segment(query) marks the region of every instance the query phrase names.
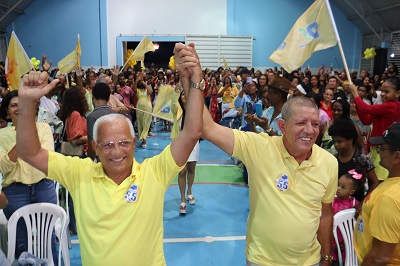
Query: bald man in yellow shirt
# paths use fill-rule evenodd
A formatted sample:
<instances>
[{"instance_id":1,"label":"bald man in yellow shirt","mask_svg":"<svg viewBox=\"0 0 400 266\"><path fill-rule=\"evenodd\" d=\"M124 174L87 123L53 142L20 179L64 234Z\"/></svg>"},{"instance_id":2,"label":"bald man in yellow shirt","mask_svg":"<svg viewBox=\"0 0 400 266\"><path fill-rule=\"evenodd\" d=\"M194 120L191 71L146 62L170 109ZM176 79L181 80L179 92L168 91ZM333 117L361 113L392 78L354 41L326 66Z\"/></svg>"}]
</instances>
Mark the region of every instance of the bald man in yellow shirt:
<instances>
[{"instance_id":1,"label":"bald man in yellow shirt","mask_svg":"<svg viewBox=\"0 0 400 266\"><path fill-rule=\"evenodd\" d=\"M47 85L47 72L30 72L24 76L19 91L19 117L21 126L17 130L17 151L21 158L44 173L50 178L59 181L71 192L74 202L83 265L166 265L163 250L163 212L164 196L169 184L183 167L201 134L203 105L202 73L199 61L184 49L185 44L176 44L174 52L176 68L181 71L181 80L187 96L187 114L185 118L185 126L179 135L157 156L147 159L141 164L137 163L134 158L136 139L131 122L121 114L112 114L104 116L97 120L94 126L93 138L95 142L96 152L102 162L96 164L89 158L84 159L69 157L41 149L35 126L35 101L44 95L56 85L59 80L54 80ZM185 68L191 67L190 72Z\"/></svg>"}]
</instances>

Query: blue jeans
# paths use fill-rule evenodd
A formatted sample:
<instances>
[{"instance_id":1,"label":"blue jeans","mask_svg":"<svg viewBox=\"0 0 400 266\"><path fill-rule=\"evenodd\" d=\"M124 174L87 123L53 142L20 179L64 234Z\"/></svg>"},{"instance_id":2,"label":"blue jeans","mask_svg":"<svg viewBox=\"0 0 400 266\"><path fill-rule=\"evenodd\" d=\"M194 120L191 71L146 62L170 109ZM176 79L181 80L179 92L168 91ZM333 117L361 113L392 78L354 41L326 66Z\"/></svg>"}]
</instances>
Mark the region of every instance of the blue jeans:
<instances>
[{"instance_id":1,"label":"blue jeans","mask_svg":"<svg viewBox=\"0 0 400 266\"><path fill-rule=\"evenodd\" d=\"M49 203L57 204L57 199L54 181L47 179L43 179L35 184L29 185L25 185L21 183L13 183L6 187L3 187L2 191L7 196L8 202L8 206L3 211L8 220L16 210L24 206L34 203L46 202ZM21 218L17 225L16 247L15 256L18 259L21 253L28 250L27 234L25 222ZM58 263L58 256L56 243L55 233L53 229L52 238L52 247L53 259L56 266Z\"/></svg>"}]
</instances>

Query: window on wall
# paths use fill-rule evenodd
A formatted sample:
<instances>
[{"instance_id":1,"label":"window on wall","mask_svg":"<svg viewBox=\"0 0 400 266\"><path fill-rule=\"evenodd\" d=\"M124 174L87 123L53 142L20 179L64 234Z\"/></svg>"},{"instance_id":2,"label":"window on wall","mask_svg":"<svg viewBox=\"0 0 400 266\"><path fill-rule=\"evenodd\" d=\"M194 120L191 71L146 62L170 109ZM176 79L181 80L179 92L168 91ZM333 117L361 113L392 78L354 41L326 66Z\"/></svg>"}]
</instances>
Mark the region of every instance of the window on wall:
<instances>
[{"instance_id":1,"label":"window on wall","mask_svg":"<svg viewBox=\"0 0 400 266\"><path fill-rule=\"evenodd\" d=\"M392 55L393 53L393 58L391 55L388 62L393 63L398 67L396 68L400 69L400 32L393 32L392 35L392 42L390 54ZM396 74L399 75L399 73Z\"/></svg>"},{"instance_id":2,"label":"window on wall","mask_svg":"<svg viewBox=\"0 0 400 266\"><path fill-rule=\"evenodd\" d=\"M202 68L208 68L215 70L220 66L224 67L224 62L223 58L225 58L228 65L231 69L235 69L238 66L244 66L248 68L252 68L253 44L253 36L232 36L198 35L189 35L185 37L185 43L187 44L193 42L196 46L196 50L199 56L201 62Z\"/></svg>"}]
</instances>

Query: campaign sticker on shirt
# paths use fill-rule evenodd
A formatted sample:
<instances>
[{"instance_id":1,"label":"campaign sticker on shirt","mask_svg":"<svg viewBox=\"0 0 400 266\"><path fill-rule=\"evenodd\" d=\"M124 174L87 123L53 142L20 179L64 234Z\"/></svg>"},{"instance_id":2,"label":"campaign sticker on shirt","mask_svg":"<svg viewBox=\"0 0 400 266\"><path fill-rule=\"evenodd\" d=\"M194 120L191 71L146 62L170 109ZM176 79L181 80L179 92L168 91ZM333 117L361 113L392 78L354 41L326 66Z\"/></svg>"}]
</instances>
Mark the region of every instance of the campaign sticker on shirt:
<instances>
[{"instance_id":1,"label":"campaign sticker on shirt","mask_svg":"<svg viewBox=\"0 0 400 266\"><path fill-rule=\"evenodd\" d=\"M358 231L361 233L363 233L364 228L363 224L363 220L361 217L359 223L358 227Z\"/></svg>"},{"instance_id":2,"label":"campaign sticker on shirt","mask_svg":"<svg viewBox=\"0 0 400 266\"><path fill-rule=\"evenodd\" d=\"M125 201L131 203L136 201L138 197L139 192L138 190L138 186L134 184L128 189L124 197Z\"/></svg>"},{"instance_id":3,"label":"campaign sticker on shirt","mask_svg":"<svg viewBox=\"0 0 400 266\"><path fill-rule=\"evenodd\" d=\"M284 174L279 178L277 180L277 187L280 191L284 191L288 190L289 186L289 179L287 175L285 174Z\"/></svg>"}]
</instances>

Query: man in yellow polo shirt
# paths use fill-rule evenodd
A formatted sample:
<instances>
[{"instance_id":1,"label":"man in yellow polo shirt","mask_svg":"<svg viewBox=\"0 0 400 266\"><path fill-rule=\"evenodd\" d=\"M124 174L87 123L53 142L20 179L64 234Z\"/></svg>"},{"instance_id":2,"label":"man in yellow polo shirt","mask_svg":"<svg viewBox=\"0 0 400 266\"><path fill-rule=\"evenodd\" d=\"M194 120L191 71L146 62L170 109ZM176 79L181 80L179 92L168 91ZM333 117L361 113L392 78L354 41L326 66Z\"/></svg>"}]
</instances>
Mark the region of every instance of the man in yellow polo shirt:
<instances>
[{"instance_id":1,"label":"man in yellow polo shirt","mask_svg":"<svg viewBox=\"0 0 400 266\"><path fill-rule=\"evenodd\" d=\"M389 174L387 179L383 182L370 194L364 200L361 215L358 217L354 235L355 241L355 248L360 265L364 266L373 265L400 265L400 122L396 122L385 131L383 137L373 137L369 139L369 143L377 145L377 150L380 155L380 165L388 170Z\"/></svg>"},{"instance_id":2,"label":"man in yellow polo shirt","mask_svg":"<svg viewBox=\"0 0 400 266\"><path fill-rule=\"evenodd\" d=\"M22 159L46 174L49 178L59 181L71 192L74 202L83 265L165 265L163 250L163 213L164 195L169 184L186 163L189 156L202 131L203 96L202 87L202 71L198 60L185 50L185 45L178 43L175 47L175 64L180 73L185 93L188 97L185 126L178 137L158 155L139 164L133 159L136 141L132 123L120 114L113 114L102 117L95 122L93 138L96 145L96 153L102 161L96 164L90 159L68 157L41 149L35 125L35 101L45 94L58 83L58 79L47 84L47 72L38 72L32 71L24 76L19 91L20 97L19 119L21 126L17 131L17 152ZM191 67L190 72L185 67Z\"/></svg>"},{"instance_id":3,"label":"man in yellow polo shirt","mask_svg":"<svg viewBox=\"0 0 400 266\"><path fill-rule=\"evenodd\" d=\"M209 112L203 110L203 138L209 140L227 153L242 160L248 169L249 177L250 212L248 220L246 243L246 249L247 265L272 265L276 266L299 265L329 265L331 261L330 250L333 218L332 203L337 190L338 170L337 160L331 155L314 144L319 132L319 111L315 104L309 99L305 97L295 97L282 107L282 118L278 122L279 129L283 132L283 137L271 137L264 133L242 132L221 126L213 122ZM289 90L277 82L273 86L285 90ZM196 52L189 46L187 50L192 52L193 56L197 56Z\"/></svg>"}]
</instances>

